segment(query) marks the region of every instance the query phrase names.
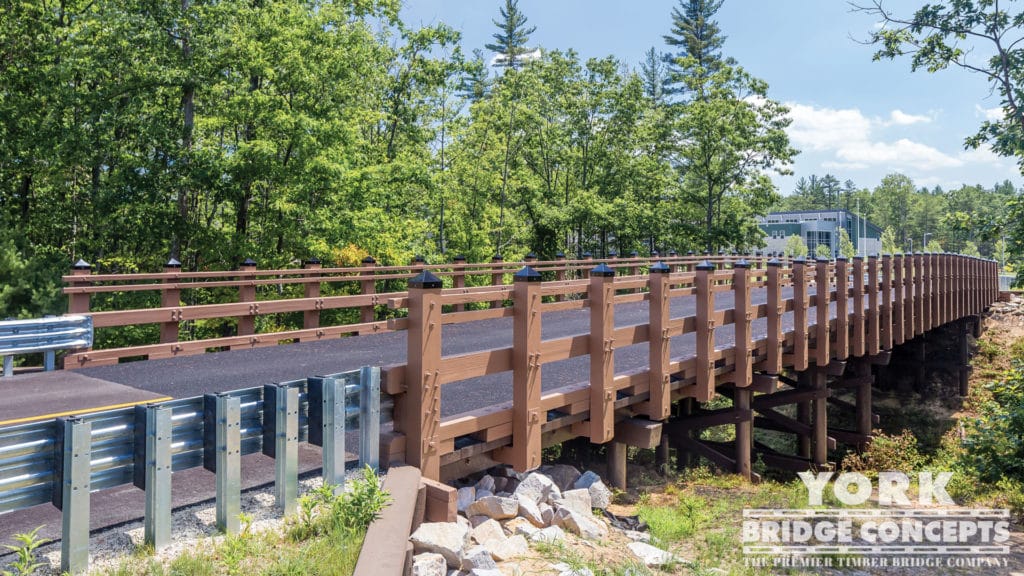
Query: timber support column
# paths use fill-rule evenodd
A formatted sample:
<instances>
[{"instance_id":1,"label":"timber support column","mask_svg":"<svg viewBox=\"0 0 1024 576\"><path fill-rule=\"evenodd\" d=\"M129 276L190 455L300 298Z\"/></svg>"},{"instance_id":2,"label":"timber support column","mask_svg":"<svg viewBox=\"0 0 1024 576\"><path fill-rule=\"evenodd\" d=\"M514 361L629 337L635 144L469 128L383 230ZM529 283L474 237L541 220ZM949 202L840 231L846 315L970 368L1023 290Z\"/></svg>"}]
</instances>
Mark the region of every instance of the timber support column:
<instances>
[{"instance_id":1,"label":"timber support column","mask_svg":"<svg viewBox=\"0 0 1024 576\"><path fill-rule=\"evenodd\" d=\"M362 295L376 295L376 282L373 277L375 273L373 269L376 267L376 260L371 256L367 256L361 261L363 268L370 268L361 274L370 277L360 281L360 291ZM361 307L361 323L370 323L375 321L375 306L372 302Z\"/></svg>"},{"instance_id":2,"label":"timber support column","mask_svg":"<svg viewBox=\"0 0 1024 576\"><path fill-rule=\"evenodd\" d=\"M614 406L616 395L614 384L614 283L615 271L604 264L600 264L590 271L590 286L589 290L590 316L589 352L590 360L590 439L592 443L603 444L613 439L615 423Z\"/></svg>"},{"instance_id":3,"label":"timber support column","mask_svg":"<svg viewBox=\"0 0 1024 576\"><path fill-rule=\"evenodd\" d=\"M736 473L748 481L752 478L751 461L751 453L753 441L753 434L752 417L750 413L753 391L749 388L743 388L737 387L734 392L734 408L737 412L746 414L740 417L735 426L735 441Z\"/></svg>"},{"instance_id":4,"label":"timber support column","mask_svg":"<svg viewBox=\"0 0 1024 576\"><path fill-rule=\"evenodd\" d=\"M510 458L503 458L500 451L497 459L510 463L516 471L523 472L539 467L541 463L542 427L547 417L541 406L541 329L542 325L541 304L541 275L531 267L526 266L514 275L513 361L513 399L512 442Z\"/></svg>"},{"instance_id":5,"label":"timber support column","mask_svg":"<svg viewBox=\"0 0 1024 576\"><path fill-rule=\"evenodd\" d=\"M792 271L793 297L793 315L794 327L793 362L795 371L800 372L807 370L809 363L808 328L808 315L809 305L806 260L802 257L798 257L793 260Z\"/></svg>"},{"instance_id":6,"label":"timber support column","mask_svg":"<svg viewBox=\"0 0 1024 576\"><path fill-rule=\"evenodd\" d=\"M830 327L830 312L829 305L831 298L831 281L829 269L829 258L817 258L816 263L816 272L815 276L816 286L815 302L816 310L816 327L815 362L819 370L826 369L831 360L830 343L831 334Z\"/></svg>"},{"instance_id":7,"label":"timber support column","mask_svg":"<svg viewBox=\"0 0 1024 576\"><path fill-rule=\"evenodd\" d=\"M773 375L781 375L783 365L782 356L785 339L783 334L782 321L785 312L782 299L781 285L782 263L774 256L767 264L767 348L766 353L767 357L766 372Z\"/></svg>"},{"instance_id":8,"label":"timber support column","mask_svg":"<svg viewBox=\"0 0 1024 576\"><path fill-rule=\"evenodd\" d=\"M812 425L811 414L812 402L808 400L802 400L797 403L797 421L809 427ZM797 447L797 454L800 458L810 460L812 454L811 447L811 436L802 434L798 434ZM813 388L813 378L810 370L798 372L797 377L798 389L806 391Z\"/></svg>"},{"instance_id":9,"label":"timber support column","mask_svg":"<svg viewBox=\"0 0 1024 576\"><path fill-rule=\"evenodd\" d=\"M168 343L177 342L179 337L179 321L176 319L161 324L160 339L160 343ZM165 308L177 308L181 305L180 298L180 290L176 287L169 287L162 290L161 295L161 306ZM181 263L172 257L164 266L164 274L173 274L180 273L181 269ZM172 284L178 278L165 278L164 284Z\"/></svg>"},{"instance_id":10,"label":"timber support column","mask_svg":"<svg viewBox=\"0 0 1024 576\"><path fill-rule=\"evenodd\" d=\"M750 264L745 258L741 258L733 263L735 370L733 380L735 388L734 399L734 408L737 412L738 419L735 426L735 444L736 472L747 480L751 480L751 452L753 440L751 407L752 393L750 386L753 378L751 353L753 348L751 324L753 317L751 306L749 275Z\"/></svg>"},{"instance_id":11,"label":"timber support column","mask_svg":"<svg viewBox=\"0 0 1024 576\"><path fill-rule=\"evenodd\" d=\"M622 442L612 441L607 444L608 475L609 483L614 487L621 490L627 489L627 445Z\"/></svg>"},{"instance_id":12,"label":"timber support column","mask_svg":"<svg viewBox=\"0 0 1024 576\"><path fill-rule=\"evenodd\" d=\"M957 349L957 353L959 357L959 395L962 397L967 397L970 391L969 380L971 370L970 363L969 342L967 336L968 328L968 324L967 320L958 320L959 327L956 341Z\"/></svg>"},{"instance_id":13,"label":"timber support column","mask_svg":"<svg viewBox=\"0 0 1024 576\"><path fill-rule=\"evenodd\" d=\"M556 261L555 276L556 281L563 282L567 280L568 266L566 262L566 257L564 252L558 251L555 256ZM558 302L566 301L566 294L558 294L554 299Z\"/></svg>"},{"instance_id":14,"label":"timber support column","mask_svg":"<svg viewBox=\"0 0 1024 576\"><path fill-rule=\"evenodd\" d=\"M401 430L406 436L406 462L410 465L419 467L424 477L436 480L440 478L439 435L441 408L440 378L442 325L440 300L442 284L441 279L425 270L409 281L407 353L408 362L406 371L407 389L401 404Z\"/></svg>"},{"instance_id":15,"label":"timber support column","mask_svg":"<svg viewBox=\"0 0 1024 576\"><path fill-rule=\"evenodd\" d=\"M868 361L862 359L853 366L855 377L860 381L856 390L856 431L863 436L870 436L873 428L872 397L872 385L871 366ZM858 448L865 449L867 444L861 444Z\"/></svg>"},{"instance_id":16,"label":"timber support column","mask_svg":"<svg viewBox=\"0 0 1024 576\"><path fill-rule=\"evenodd\" d=\"M649 358L650 374L649 378L650 396L648 415L652 420L663 420L669 417L671 406L671 392L669 368L670 350L669 320L670 316L669 282L670 268L661 261L649 267L649 321L650 331Z\"/></svg>"},{"instance_id":17,"label":"timber support column","mask_svg":"<svg viewBox=\"0 0 1024 576\"><path fill-rule=\"evenodd\" d=\"M317 309L304 311L303 316L303 325L304 329L311 329L320 327L320 308L315 308ZM319 281L314 282L308 282L304 283L304 298L319 298L321 294L321 285ZM320 270L322 266L321 260L315 258L304 261L303 268L309 270Z\"/></svg>"},{"instance_id":18,"label":"timber support column","mask_svg":"<svg viewBox=\"0 0 1024 576\"><path fill-rule=\"evenodd\" d=\"M827 465L828 459L827 388L827 366L818 366L811 373L813 388L816 393L812 407L813 419L813 464L820 468Z\"/></svg>"},{"instance_id":19,"label":"timber support column","mask_svg":"<svg viewBox=\"0 0 1024 576\"><path fill-rule=\"evenodd\" d=\"M465 273L466 257L463 255L456 255L453 260L453 272L452 276L453 282L453 287L457 289L465 287ZM454 305L454 312L461 312L465 310L465 304L460 303Z\"/></svg>"},{"instance_id":20,"label":"timber support column","mask_svg":"<svg viewBox=\"0 0 1024 576\"><path fill-rule=\"evenodd\" d=\"M237 335L251 335L255 333L255 318L258 313L259 305L255 303L256 297L256 290L253 281L253 275L247 274L240 278L241 282L239 289L239 302L250 302L250 310L248 315L238 317L238 324ZM256 262L248 257L240 266L240 271L244 273L254 272L257 267Z\"/></svg>"}]
</instances>

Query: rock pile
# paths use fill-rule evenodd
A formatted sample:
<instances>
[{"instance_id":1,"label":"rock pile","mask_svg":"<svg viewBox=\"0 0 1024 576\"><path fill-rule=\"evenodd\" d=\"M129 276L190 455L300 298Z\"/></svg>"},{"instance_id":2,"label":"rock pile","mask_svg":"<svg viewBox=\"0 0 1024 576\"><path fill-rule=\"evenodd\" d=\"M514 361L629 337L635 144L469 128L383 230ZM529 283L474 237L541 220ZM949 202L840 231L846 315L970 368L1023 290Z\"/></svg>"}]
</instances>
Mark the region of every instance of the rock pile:
<instances>
[{"instance_id":1,"label":"rock pile","mask_svg":"<svg viewBox=\"0 0 1024 576\"><path fill-rule=\"evenodd\" d=\"M527 553L530 542L554 543L566 539L568 533L587 540L601 540L608 536L610 528L603 517L594 515L594 509L604 510L611 502L612 493L597 474L589 471L582 474L572 466L559 464L545 466L523 475L505 467L493 468L473 484L458 488L458 520L452 523L424 523L410 537L415 549L413 576L446 576L449 570L480 576L498 576L496 563L516 558ZM642 539L647 535L635 533Z\"/></svg>"},{"instance_id":2,"label":"rock pile","mask_svg":"<svg viewBox=\"0 0 1024 576\"><path fill-rule=\"evenodd\" d=\"M1008 302L996 302L991 304L989 308L989 317L996 322L1018 325L1024 324L1024 299L1014 293Z\"/></svg>"}]
</instances>

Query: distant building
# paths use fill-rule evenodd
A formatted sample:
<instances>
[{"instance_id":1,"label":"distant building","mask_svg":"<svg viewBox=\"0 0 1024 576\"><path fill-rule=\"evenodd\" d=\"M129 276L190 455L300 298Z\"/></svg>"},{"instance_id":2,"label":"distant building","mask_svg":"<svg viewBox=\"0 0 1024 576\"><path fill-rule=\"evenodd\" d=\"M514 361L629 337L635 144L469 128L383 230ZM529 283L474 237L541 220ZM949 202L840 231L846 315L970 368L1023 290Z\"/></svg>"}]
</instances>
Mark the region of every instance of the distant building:
<instances>
[{"instance_id":1,"label":"distant building","mask_svg":"<svg viewBox=\"0 0 1024 576\"><path fill-rule=\"evenodd\" d=\"M788 238L794 235L800 236L808 246L809 254L813 256L819 243L829 246L834 258L839 254L839 228L846 230L859 255L866 256L881 252L881 229L865 219L845 210L809 210L771 213L758 219L759 228L766 233L767 250L771 252L783 252Z\"/></svg>"}]
</instances>

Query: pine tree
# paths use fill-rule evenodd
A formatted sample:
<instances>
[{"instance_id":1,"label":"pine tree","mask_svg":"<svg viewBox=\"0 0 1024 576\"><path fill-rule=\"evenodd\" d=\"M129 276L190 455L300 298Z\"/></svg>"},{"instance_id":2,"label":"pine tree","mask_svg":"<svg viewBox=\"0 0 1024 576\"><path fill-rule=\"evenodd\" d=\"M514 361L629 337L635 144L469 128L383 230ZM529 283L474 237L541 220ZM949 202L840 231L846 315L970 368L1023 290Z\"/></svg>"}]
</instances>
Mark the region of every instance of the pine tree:
<instances>
[{"instance_id":1,"label":"pine tree","mask_svg":"<svg viewBox=\"0 0 1024 576\"><path fill-rule=\"evenodd\" d=\"M679 5L672 10L672 27L669 35L663 37L667 45L676 49L677 53L668 55L667 60L669 68L666 91L671 94L683 93L686 89L685 76L696 76L698 89L695 96L701 100L705 97L702 87L706 84L705 80L721 69L722 65L732 61L723 60L721 52L725 39L716 21L712 19L725 0L679 0Z\"/></svg>"},{"instance_id":2,"label":"pine tree","mask_svg":"<svg viewBox=\"0 0 1024 576\"><path fill-rule=\"evenodd\" d=\"M496 42L484 45L488 49L506 57L501 65L511 68L516 68L521 56L528 51L527 44L530 35L537 30L535 26L526 28L527 18L518 8L518 0L506 0L504 8L500 8L501 21L491 20L500 30L492 35Z\"/></svg>"},{"instance_id":3,"label":"pine tree","mask_svg":"<svg viewBox=\"0 0 1024 576\"><path fill-rule=\"evenodd\" d=\"M664 54L659 54L653 46L645 53L645 57L640 67L640 77L643 83L644 95L656 104L662 103L665 98L665 85L667 78L667 67Z\"/></svg>"}]
</instances>

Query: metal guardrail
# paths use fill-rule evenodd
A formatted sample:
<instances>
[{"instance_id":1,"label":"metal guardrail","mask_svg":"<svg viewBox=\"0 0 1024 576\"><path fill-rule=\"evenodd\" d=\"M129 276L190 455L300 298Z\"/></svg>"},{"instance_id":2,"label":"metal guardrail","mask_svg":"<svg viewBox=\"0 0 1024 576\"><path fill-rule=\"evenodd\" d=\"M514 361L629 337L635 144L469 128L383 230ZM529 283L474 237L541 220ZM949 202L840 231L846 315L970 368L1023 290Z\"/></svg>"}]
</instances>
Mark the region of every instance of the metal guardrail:
<instances>
[{"instance_id":1,"label":"metal guardrail","mask_svg":"<svg viewBox=\"0 0 1024 576\"><path fill-rule=\"evenodd\" d=\"M275 459L275 489L278 507L286 514L294 511L298 488L298 442L305 442L322 447L324 482L342 485L345 477L345 436L348 429L359 428L359 463L378 468L380 424L393 419L393 405L389 397L381 404L379 368L365 368L355 371L76 416L0 428L0 515L49 502L62 510L62 570L76 572L88 568L89 492L130 484L145 490L145 541L159 548L170 541L171 514L170 473L203 466L217 475L217 526L228 532L237 531L241 485L239 456L261 452Z\"/></svg>"},{"instance_id":2,"label":"metal guardrail","mask_svg":"<svg viewBox=\"0 0 1024 576\"><path fill-rule=\"evenodd\" d=\"M1004 292L1010 291L1014 281L1017 277L1014 275L1007 275L1001 274L999 277L999 290Z\"/></svg>"},{"instance_id":3,"label":"metal guardrail","mask_svg":"<svg viewBox=\"0 0 1024 576\"><path fill-rule=\"evenodd\" d=\"M71 315L36 319L0 321L0 357L3 361L3 376L8 377L13 376L13 355L39 353L44 353L44 367L48 372L55 369L55 351L62 350L90 348L93 343L93 324L91 316Z\"/></svg>"}]
</instances>

